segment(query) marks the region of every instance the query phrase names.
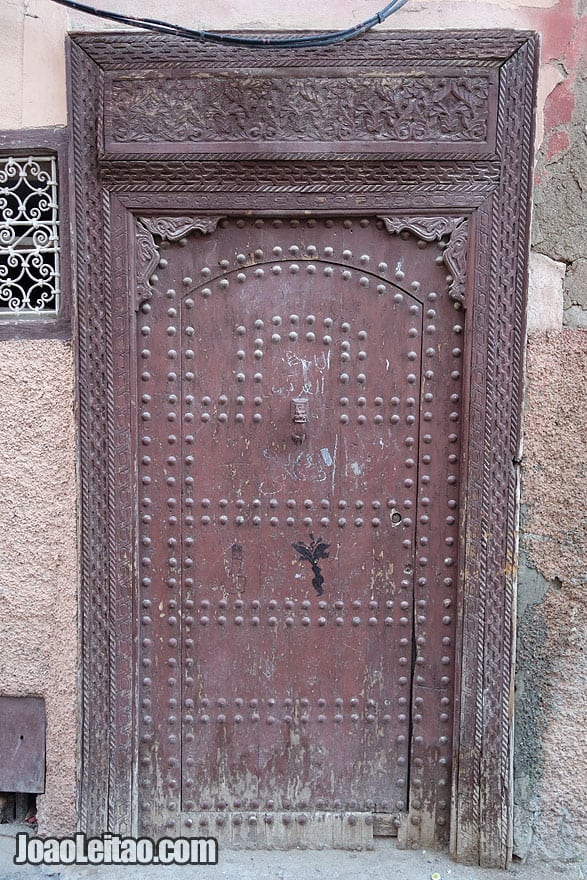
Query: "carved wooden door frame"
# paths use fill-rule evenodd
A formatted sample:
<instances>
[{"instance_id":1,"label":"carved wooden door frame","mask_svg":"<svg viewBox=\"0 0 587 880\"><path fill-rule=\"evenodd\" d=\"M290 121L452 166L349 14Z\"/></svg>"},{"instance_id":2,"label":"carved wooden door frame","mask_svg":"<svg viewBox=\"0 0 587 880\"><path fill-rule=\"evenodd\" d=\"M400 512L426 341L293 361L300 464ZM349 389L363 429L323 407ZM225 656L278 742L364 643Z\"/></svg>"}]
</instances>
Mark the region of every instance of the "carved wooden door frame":
<instances>
[{"instance_id":1,"label":"carved wooden door frame","mask_svg":"<svg viewBox=\"0 0 587 880\"><path fill-rule=\"evenodd\" d=\"M526 270L537 53L537 37L526 31L380 33L324 50L233 49L156 36L81 34L70 38L68 58L71 125L75 160L76 328L79 399L81 506L82 759L79 802L80 826L89 833L136 830L135 666L134 551L134 479L130 332L131 315L156 266L158 242L214 217L254 212L262 216L306 214L385 217L394 229L444 243L449 289L464 328L462 362L466 398L463 403L458 608L451 791L434 772L429 786L426 762L414 763L413 780L421 782L401 832L407 846L433 845L443 840L439 803L450 804L450 850L458 860L505 867L510 857L512 830L512 696L519 453L522 388ZM159 218L159 230L149 232L139 217Z\"/></svg>"}]
</instances>

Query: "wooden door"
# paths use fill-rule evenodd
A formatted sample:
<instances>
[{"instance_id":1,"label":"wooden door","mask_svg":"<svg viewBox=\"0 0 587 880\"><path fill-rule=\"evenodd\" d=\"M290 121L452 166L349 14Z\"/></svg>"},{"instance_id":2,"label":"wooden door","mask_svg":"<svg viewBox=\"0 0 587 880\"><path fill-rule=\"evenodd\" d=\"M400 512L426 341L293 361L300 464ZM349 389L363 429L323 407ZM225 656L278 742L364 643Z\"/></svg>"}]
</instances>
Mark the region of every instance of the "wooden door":
<instances>
[{"instance_id":1,"label":"wooden door","mask_svg":"<svg viewBox=\"0 0 587 880\"><path fill-rule=\"evenodd\" d=\"M526 269L538 37L528 32L385 32L319 50L214 46L167 36L77 33L68 41L71 136L75 182L75 331L79 385L80 489L80 827L88 833L218 833L222 843L284 845L308 842L359 845L377 825L398 822L405 846L446 846L461 861L506 867L511 854L512 790L512 683ZM238 448L239 430L273 454L251 472L253 481L285 474L294 426L286 425L290 392L274 395L267 370L281 372L287 344L319 374L306 333L332 337L324 394L308 394L308 420L301 446L310 475L337 438L355 438L362 456L378 430L392 444L376 465L326 492L304 493L300 467L275 496L247 495L220 467ZM405 636L394 609L390 637L349 603L371 601L370 560L379 545L383 566L398 563L412 540L412 585L403 587L396 567L381 588L409 603ZM374 770L344 771L354 790L335 797L316 768L320 754L356 756L359 740L337 733L356 729L370 761L376 728L389 751L374 791ZM335 527L333 505L392 499L405 474L402 525L350 521ZM387 677L379 692L392 702L391 720L367 722L365 705L350 722L353 678L362 662L373 695L376 670ZM206 331L223 388L189 390L187 351L203 360L194 343ZM294 792L276 755L286 755L286 729L299 740L291 759L306 761L309 792ZM240 710L264 652L279 646L281 672L273 673L274 691L257 675L258 705ZM396 293L418 309L419 348L391 350L404 331L391 326L405 317ZM297 299L295 283L313 275L316 282L331 268L341 284ZM267 321L296 314L305 332L291 328L272 353ZM353 335L351 369L342 369L343 322L369 333L367 348ZM295 547L320 539L329 545L316 573ZM403 357L422 357L411 394L401 383ZM237 372L262 374L261 391L235 392ZM369 340L381 340L385 325L385 382ZM330 504L289 515L287 500ZM187 322L188 298L196 315L209 314L219 325ZM226 662L213 643L223 638L235 655ZM309 329L309 316L333 321L332 328ZM376 397L381 397L387 436L376 422ZM401 728L405 714L410 755L401 754ZM263 351L263 368L252 367L251 343ZM391 397L403 402L398 422L391 422ZM346 661L354 645L362 655L354 672ZM341 652L338 679L328 679L336 650ZM224 316L202 293L224 297ZM261 423L253 422L255 396L262 397ZM313 709L304 725L289 709ZM201 421L204 396L211 398L208 425ZM336 699L343 699L343 722L334 722ZM264 334L253 335L249 320L262 320ZM214 456L206 464L198 453L207 443ZM286 798L311 809L281 809ZM246 346L234 335L241 324L248 333ZM239 350L245 350L245 371L235 366ZM366 351L367 369L358 369L358 351ZM409 693L398 693L402 677L410 679ZM389 646L393 659L372 659ZM289 638L297 666L284 652ZM347 372L348 390L335 382ZM208 615L195 602L210 601Z\"/></svg>"},{"instance_id":2,"label":"wooden door","mask_svg":"<svg viewBox=\"0 0 587 880\"><path fill-rule=\"evenodd\" d=\"M225 219L162 245L152 296L141 306L137 323L137 442L140 525L138 568L141 628L139 701L142 833L159 834L181 814L182 829L213 831L240 843L365 845L379 826L393 827L408 807L412 731L436 713L440 690L449 698L449 679L441 674L453 662L452 617L442 620L453 599L457 454L460 387L458 336L440 248L377 218L288 219ZM413 704L414 672L424 675L434 697ZM427 621L414 639L414 614ZM432 739L438 719L429 724Z\"/></svg>"}]
</instances>

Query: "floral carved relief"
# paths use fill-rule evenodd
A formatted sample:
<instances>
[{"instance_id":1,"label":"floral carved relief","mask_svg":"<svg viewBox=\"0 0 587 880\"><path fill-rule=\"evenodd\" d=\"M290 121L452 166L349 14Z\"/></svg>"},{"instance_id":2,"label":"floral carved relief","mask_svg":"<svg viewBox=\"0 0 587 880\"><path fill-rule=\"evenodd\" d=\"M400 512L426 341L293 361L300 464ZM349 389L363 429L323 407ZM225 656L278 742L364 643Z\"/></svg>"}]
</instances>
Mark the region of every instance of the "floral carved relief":
<instances>
[{"instance_id":1,"label":"floral carved relief","mask_svg":"<svg viewBox=\"0 0 587 880\"><path fill-rule=\"evenodd\" d=\"M390 233L410 232L424 241L428 242L446 240L446 245L443 251L443 260L450 273L448 277L448 284L449 296L456 302L464 303L465 297L465 277L467 261L468 235L468 220L462 216L450 217L427 216L401 217L382 217L386 230Z\"/></svg>"},{"instance_id":2,"label":"floral carved relief","mask_svg":"<svg viewBox=\"0 0 587 880\"><path fill-rule=\"evenodd\" d=\"M109 136L114 143L183 142L327 142L332 141L482 143L487 140L489 77L481 74L476 76L358 76L351 78L284 76L227 76L128 80L120 78L113 81L110 88L110 113L107 125Z\"/></svg>"},{"instance_id":3,"label":"floral carved relief","mask_svg":"<svg viewBox=\"0 0 587 880\"><path fill-rule=\"evenodd\" d=\"M205 235L214 232L220 219L219 217L189 217L183 216L175 217L164 217L141 217L137 218L135 243L136 253L136 306L151 297L152 293L150 283L150 279L160 259L160 251L155 241L154 235L164 241L178 241L193 231L197 231Z\"/></svg>"}]
</instances>

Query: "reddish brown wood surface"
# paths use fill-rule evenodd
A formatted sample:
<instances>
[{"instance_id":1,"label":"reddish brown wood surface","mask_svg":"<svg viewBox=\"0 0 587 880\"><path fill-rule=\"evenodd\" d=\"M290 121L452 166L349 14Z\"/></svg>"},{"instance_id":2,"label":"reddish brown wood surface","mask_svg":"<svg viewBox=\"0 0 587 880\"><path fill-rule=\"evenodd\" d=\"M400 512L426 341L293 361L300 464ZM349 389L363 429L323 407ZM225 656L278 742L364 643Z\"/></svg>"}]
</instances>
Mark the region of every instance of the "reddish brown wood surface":
<instances>
[{"instance_id":1,"label":"reddish brown wood surface","mask_svg":"<svg viewBox=\"0 0 587 880\"><path fill-rule=\"evenodd\" d=\"M436 242L387 231L385 221L364 219L222 221L207 235L197 232L163 248L152 292L140 308L137 330L140 590L143 607L140 665L152 670L140 686L141 726L150 743L141 750L142 786L152 801L143 818L148 833L161 834L173 813L233 810L406 812L412 701L415 697L416 752L449 785L455 588L461 371L460 333ZM292 401L306 401L307 423L292 421ZM431 758L428 752L444 733L445 748ZM416 640L412 621L416 601L418 620ZM162 227L146 218L138 226Z\"/></svg>"},{"instance_id":2,"label":"reddish brown wood surface","mask_svg":"<svg viewBox=\"0 0 587 880\"><path fill-rule=\"evenodd\" d=\"M89 830L146 828L173 834L222 824L246 797L250 837L262 811L310 804L302 816L335 816L337 787L321 769L320 744L344 783L341 799L352 810L377 809L395 785L407 804L400 830L408 846L442 843L451 825L451 851L461 859L504 865L509 855L511 820L509 710L518 441L535 52L533 35L508 32L379 35L323 52L233 52L169 39L100 34L75 36L69 57L75 155L82 499L83 760L81 798L82 825ZM343 323L366 330L375 347L364 349L377 390L336 396L326 380L318 407L310 394L306 439L292 441L288 395L265 391L266 376L276 374L275 389L290 388L281 371L286 341L270 342L269 321L286 318L315 384L320 374L311 346L342 355ZM345 433L364 451L378 436L384 444L360 485L335 481L328 493L302 493L290 475L277 495L290 443L308 447L312 464ZM393 601L407 594L411 689L407 700L408 754L400 741L402 624L394 618L388 642L378 606L369 625L370 575L394 564ZM200 65L234 82L228 131L211 109L201 133L188 118L182 136L171 120L182 117ZM387 504L401 488L414 506L397 531L382 523L333 525L339 501ZM304 91L283 89L285 76L297 87L310 68L327 107L323 135L292 117L289 130L281 112ZM371 116L354 91L343 130L332 107L350 69L360 75L374 70ZM394 374L415 350L417 393L387 388L380 350L391 344L390 371ZM307 499L313 537L331 545L312 567L292 545L312 544L299 509ZM301 339L289 316L296 314L300 325L332 317L330 343ZM149 327L157 364L151 393L142 386L143 327ZM400 75L407 128L385 106L389 74ZM398 396L402 429L415 429L411 448L391 421L375 424L378 406L388 406ZM136 499L146 491L154 479L157 529L147 533ZM237 325L245 327L245 404L237 407ZM350 260L325 253L329 228L362 245L349 244ZM368 298L381 280L404 294L404 302L384 307ZM142 446L144 394L153 399L154 455ZM252 443L241 461L251 483L246 493L228 464L239 455L247 437ZM116 135L113 96L124 92L129 126ZM397 585L394 566L407 568L403 540L412 542L412 583ZM286 747L289 709L298 731L307 728L305 747ZM408 302L418 309L419 348L405 348L410 325ZM281 93L280 110L259 129L258 111ZM322 271L347 266L353 280L345 289ZM374 722L361 701L358 722L349 721L354 699L376 701ZM357 725L357 736L339 749L337 724ZM208 320L191 325L186 303L191 296ZM408 757L410 774L406 801L397 767ZM190 465L187 415L199 422ZM276 491L255 508L263 475ZM230 282L225 291L202 292L212 277ZM288 787L292 765L295 780L309 780L304 795ZM364 271L363 256L395 273ZM324 644L324 677L310 675ZM267 266L257 265L256 250L273 252ZM371 565L378 540L384 550L380 567ZM379 703L397 700L388 722ZM246 100L252 82L261 97L256 105ZM150 576L141 567L151 551L155 564ZM193 468L193 515L186 507ZM199 368L189 371L186 351L193 351ZM344 754L361 773L336 764ZM407 399L413 396L415 420L410 426ZM263 677L267 657L280 661ZM289 527L287 500L297 504ZM179 513L163 509L173 496ZM177 436L176 456L165 436ZM343 722L333 720L342 698ZM149 99L128 85L134 78ZM305 661L296 666L298 641ZM403 283L421 281L420 293Z\"/></svg>"}]
</instances>

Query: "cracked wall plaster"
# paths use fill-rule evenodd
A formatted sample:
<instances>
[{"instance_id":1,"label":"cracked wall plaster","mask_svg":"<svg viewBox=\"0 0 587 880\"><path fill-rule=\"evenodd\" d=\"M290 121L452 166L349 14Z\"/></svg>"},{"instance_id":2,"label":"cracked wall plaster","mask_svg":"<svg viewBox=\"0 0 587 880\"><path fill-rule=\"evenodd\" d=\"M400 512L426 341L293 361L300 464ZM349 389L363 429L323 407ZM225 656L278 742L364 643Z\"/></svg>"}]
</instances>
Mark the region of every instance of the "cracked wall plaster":
<instances>
[{"instance_id":1,"label":"cracked wall plaster","mask_svg":"<svg viewBox=\"0 0 587 880\"><path fill-rule=\"evenodd\" d=\"M584 733L587 723L587 524L585 501L587 482L587 449L584 438L587 421L587 395L584 383L577 385L577 377L587 375L587 334L579 329L533 334L528 345L528 392L525 417L525 438L522 473L522 558L519 573L518 632L515 755L515 854L521 859L569 862L587 857L587 753Z\"/></svg>"},{"instance_id":2,"label":"cracked wall plaster","mask_svg":"<svg viewBox=\"0 0 587 880\"><path fill-rule=\"evenodd\" d=\"M527 328L529 333L541 330L560 329L562 325L563 311L563 287L565 279L566 265L551 259L542 254L536 252L530 254L529 265Z\"/></svg>"},{"instance_id":3,"label":"cracked wall plaster","mask_svg":"<svg viewBox=\"0 0 587 880\"><path fill-rule=\"evenodd\" d=\"M551 659L546 648L548 627L541 605L549 589L549 582L532 568L522 556L518 574L519 600L518 609L517 656L515 681L516 699L514 755L514 857L525 861L531 852L535 832L541 821L541 802L538 790L545 761L544 744L544 733L546 718L551 708L552 693L549 684L552 669Z\"/></svg>"},{"instance_id":4,"label":"cracked wall plaster","mask_svg":"<svg viewBox=\"0 0 587 880\"><path fill-rule=\"evenodd\" d=\"M561 35L557 48L552 48L548 66L550 73L546 80L554 86L545 99L542 127L545 131L537 157L534 196L533 249L554 260L565 264L563 325L587 328L587 68L586 64L587 44L587 11L584 3L575 3L576 17L572 28L562 26ZM563 78L557 82L553 71L556 67Z\"/></svg>"}]
</instances>

